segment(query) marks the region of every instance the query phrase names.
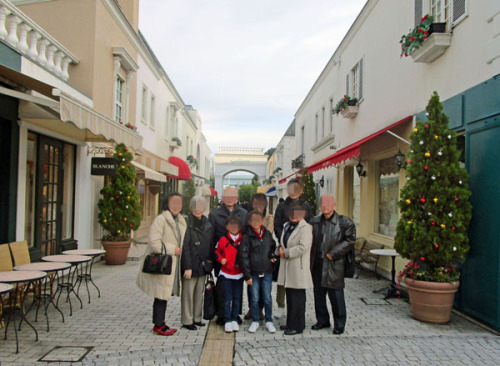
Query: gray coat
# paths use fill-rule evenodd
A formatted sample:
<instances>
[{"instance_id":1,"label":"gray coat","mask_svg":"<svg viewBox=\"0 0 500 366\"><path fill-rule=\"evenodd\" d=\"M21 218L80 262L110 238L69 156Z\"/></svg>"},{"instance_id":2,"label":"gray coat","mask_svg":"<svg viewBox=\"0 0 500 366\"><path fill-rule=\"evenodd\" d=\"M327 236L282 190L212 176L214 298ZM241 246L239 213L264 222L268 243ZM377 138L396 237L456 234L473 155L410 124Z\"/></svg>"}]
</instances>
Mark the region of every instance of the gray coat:
<instances>
[{"instance_id":1,"label":"gray coat","mask_svg":"<svg viewBox=\"0 0 500 366\"><path fill-rule=\"evenodd\" d=\"M277 284L286 288L301 289L313 288L313 284L310 269L310 253L312 242L312 227L303 219L298 224L290 236L285 251L285 259L280 259L280 265ZM283 244L283 238L285 230L283 230L280 246L284 247ZM276 253L279 254L279 246Z\"/></svg>"},{"instance_id":2,"label":"gray coat","mask_svg":"<svg viewBox=\"0 0 500 366\"><path fill-rule=\"evenodd\" d=\"M353 248L356 238L356 229L352 220L345 216L339 215L335 212L329 220L322 219L322 215L316 217L312 220L313 228L313 235L314 239L311 251L311 271L313 271L318 253L322 251L323 255L321 286L326 288L341 289L345 288L344 277L344 263L346 254ZM330 261L326 256L327 252L334 258Z\"/></svg>"}]
</instances>

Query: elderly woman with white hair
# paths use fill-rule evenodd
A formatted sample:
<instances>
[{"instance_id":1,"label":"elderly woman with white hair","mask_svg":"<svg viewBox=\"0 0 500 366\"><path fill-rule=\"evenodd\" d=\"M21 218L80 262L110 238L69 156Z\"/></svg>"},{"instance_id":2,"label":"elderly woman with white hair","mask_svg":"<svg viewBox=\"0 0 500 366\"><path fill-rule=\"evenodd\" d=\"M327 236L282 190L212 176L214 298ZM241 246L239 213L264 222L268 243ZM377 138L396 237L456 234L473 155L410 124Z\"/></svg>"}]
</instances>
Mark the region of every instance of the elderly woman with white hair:
<instances>
[{"instance_id":1,"label":"elderly woman with white hair","mask_svg":"<svg viewBox=\"0 0 500 366\"><path fill-rule=\"evenodd\" d=\"M206 201L204 197L200 196L194 196L190 202L190 213L187 220L187 227L184 239L183 248L181 259L182 286L181 305L181 319L182 327L189 330L196 330L198 326L206 326L202 321L203 295L206 276L213 270L214 247L211 242L213 235L213 228L210 222L203 214L206 208Z\"/></svg>"}]
</instances>

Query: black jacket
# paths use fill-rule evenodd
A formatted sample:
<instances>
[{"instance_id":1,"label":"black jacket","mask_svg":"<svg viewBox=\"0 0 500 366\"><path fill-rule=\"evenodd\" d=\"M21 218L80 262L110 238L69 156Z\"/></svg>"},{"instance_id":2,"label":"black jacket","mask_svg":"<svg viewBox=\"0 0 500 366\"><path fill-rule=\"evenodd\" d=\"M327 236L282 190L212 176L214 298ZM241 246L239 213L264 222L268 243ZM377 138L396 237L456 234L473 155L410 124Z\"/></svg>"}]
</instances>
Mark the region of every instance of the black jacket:
<instances>
[{"instance_id":1,"label":"black jacket","mask_svg":"<svg viewBox=\"0 0 500 366\"><path fill-rule=\"evenodd\" d=\"M274 217L274 233L280 243L281 239L284 224L289 221L288 206L294 201L289 197L287 197L284 202L281 203L277 206ZM305 220L309 223L313 217L312 210L308 202L306 202L301 199L298 199L306 206L306 215Z\"/></svg>"},{"instance_id":2,"label":"black jacket","mask_svg":"<svg viewBox=\"0 0 500 366\"><path fill-rule=\"evenodd\" d=\"M247 225L247 211L237 205L234 207L232 212L230 213L226 207L222 204L221 206L216 208L210 213L208 218L214 229L212 239L212 244L214 248L219 239L227 234L227 230L225 226L226 219L231 215L235 215L239 217L243 226Z\"/></svg>"},{"instance_id":3,"label":"black jacket","mask_svg":"<svg viewBox=\"0 0 500 366\"><path fill-rule=\"evenodd\" d=\"M196 219L190 214L187 220L187 228L185 234L182 250L181 259L181 269L182 273L186 270L192 269L192 277L199 277L206 274L203 269L202 262L208 260L213 260L215 253L215 249L212 244L213 228L208 219L204 216L202 216L201 225L198 226L194 224Z\"/></svg>"},{"instance_id":4,"label":"black jacket","mask_svg":"<svg viewBox=\"0 0 500 366\"><path fill-rule=\"evenodd\" d=\"M262 239L255 233L251 227L247 227L242 239L241 245L238 253L244 278L246 280L250 279L252 275L258 276L259 275L273 273L273 265L270 260L274 258L274 254L276 249L276 243L269 231L263 227L264 232Z\"/></svg>"},{"instance_id":5,"label":"black jacket","mask_svg":"<svg viewBox=\"0 0 500 366\"><path fill-rule=\"evenodd\" d=\"M313 243L311 249L311 272L313 272L321 266L322 275L321 276L321 286L326 288L341 289L345 288L344 277L344 263L346 254L353 248L356 238L356 229L352 220L347 217L335 213L327 220L321 215L315 217L311 222L313 226ZM326 256L327 252L334 258L330 261Z\"/></svg>"}]
</instances>

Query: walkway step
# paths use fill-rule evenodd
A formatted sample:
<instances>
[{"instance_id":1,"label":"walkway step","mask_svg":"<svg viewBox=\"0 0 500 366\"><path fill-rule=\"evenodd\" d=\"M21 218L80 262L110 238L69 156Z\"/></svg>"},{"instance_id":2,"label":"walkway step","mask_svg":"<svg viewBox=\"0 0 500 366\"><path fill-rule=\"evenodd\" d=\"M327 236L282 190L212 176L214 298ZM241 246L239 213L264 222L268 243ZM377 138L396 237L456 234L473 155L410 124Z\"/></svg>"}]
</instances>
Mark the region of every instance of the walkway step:
<instances>
[{"instance_id":1,"label":"walkway step","mask_svg":"<svg viewBox=\"0 0 500 366\"><path fill-rule=\"evenodd\" d=\"M199 366L231 366L233 362L235 338L233 333L226 333L222 326L217 325L214 321L211 321L208 328L199 364Z\"/></svg>"}]
</instances>

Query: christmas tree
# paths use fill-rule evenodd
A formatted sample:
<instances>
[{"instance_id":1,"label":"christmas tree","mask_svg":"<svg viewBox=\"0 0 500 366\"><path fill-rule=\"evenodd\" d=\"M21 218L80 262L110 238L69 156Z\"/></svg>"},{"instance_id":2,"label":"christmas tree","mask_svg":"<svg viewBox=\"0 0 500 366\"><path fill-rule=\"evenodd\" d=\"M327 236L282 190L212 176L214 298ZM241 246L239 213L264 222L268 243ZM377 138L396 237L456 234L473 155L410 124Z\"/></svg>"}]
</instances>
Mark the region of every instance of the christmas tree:
<instances>
[{"instance_id":1,"label":"christmas tree","mask_svg":"<svg viewBox=\"0 0 500 366\"><path fill-rule=\"evenodd\" d=\"M399 203L401 214L395 239L395 249L404 257L412 261L408 268L418 269L419 274L404 273L413 278L439 282L448 280L454 276L443 276L444 273L455 273L455 265L464 260L469 250L469 243L467 231L471 216L470 193L467 182L469 174L459 165L460 152L457 148L456 133L448 128L448 118L443 112L443 107L435 91L427 106L428 122L418 121L411 135L411 143L406 172L407 183L401 191L401 199Z\"/></svg>"},{"instance_id":2,"label":"christmas tree","mask_svg":"<svg viewBox=\"0 0 500 366\"><path fill-rule=\"evenodd\" d=\"M139 197L137 188L135 184L136 173L135 168L131 163L133 156L131 152L122 144L118 144L115 149L116 169L115 175L111 176L109 185L100 190L102 197L98 203L99 212L98 221L108 234L103 236L103 240L110 241L124 241L130 239L130 232L137 229L140 225L142 217L141 213L142 208L139 202Z\"/></svg>"},{"instance_id":3,"label":"christmas tree","mask_svg":"<svg viewBox=\"0 0 500 366\"><path fill-rule=\"evenodd\" d=\"M183 210L184 214L188 215L190 213L190 209L189 207L192 197L194 197L196 190L194 183L192 180L187 180L189 181L185 181L183 188Z\"/></svg>"},{"instance_id":4,"label":"christmas tree","mask_svg":"<svg viewBox=\"0 0 500 366\"><path fill-rule=\"evenodd\" d=\"M301 199L310 204L312 211L313 215L316 215L317 211L317 201L315 185L313 178L313 174L308 174L306 169L304 169L301 174L301 178L300 179L304 190Z\"/></svg>"}]
</instances>

